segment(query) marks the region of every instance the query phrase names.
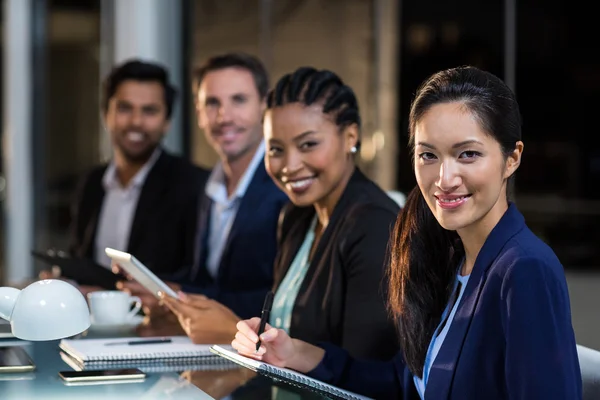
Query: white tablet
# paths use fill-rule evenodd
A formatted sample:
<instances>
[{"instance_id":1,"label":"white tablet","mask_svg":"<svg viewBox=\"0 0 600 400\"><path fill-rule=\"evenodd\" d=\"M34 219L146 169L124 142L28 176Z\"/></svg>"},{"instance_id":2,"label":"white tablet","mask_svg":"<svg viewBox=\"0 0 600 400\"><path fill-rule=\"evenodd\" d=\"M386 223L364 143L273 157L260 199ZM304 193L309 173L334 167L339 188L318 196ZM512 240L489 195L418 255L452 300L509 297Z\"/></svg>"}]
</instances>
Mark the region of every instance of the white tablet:
<instances>
[{"instance_id":1,"label":"white tablet","mask_svg":"<svg viewBox=\"0 0 600 400\"><path fill-rule=\"evenodd\" d=\"M177 293L167 285L131 254L110 248L106 247L105 250L106 255L109 257L132 277L138 282L152 293L159 299L159 292L162 292L169 296L177 298Z\"/></svg>"}]
</instances>

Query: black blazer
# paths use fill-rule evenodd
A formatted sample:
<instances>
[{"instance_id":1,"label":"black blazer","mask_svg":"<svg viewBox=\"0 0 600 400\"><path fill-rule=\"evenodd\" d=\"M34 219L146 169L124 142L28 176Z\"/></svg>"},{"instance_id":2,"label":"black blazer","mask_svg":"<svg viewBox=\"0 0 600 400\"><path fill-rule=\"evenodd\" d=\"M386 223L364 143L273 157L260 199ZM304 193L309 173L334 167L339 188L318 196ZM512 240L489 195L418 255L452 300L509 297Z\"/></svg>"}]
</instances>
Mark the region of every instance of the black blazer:
<instances>
[{"instance_id":1,"label":"black blazer","mask_svg":"<svg viewBox=\"0 0 600 400\"><path fill-rule=\"evenodd\" d=\"M333 343L347 350L356 357L385 360L392 358L398 350L396 333L393 323L386 310L386 286L383 279L387 260L388 240L399 210L398 205L373 182L363 175L357 167L348 183L335 209L315 251L305 278L300 288L293 310L290 331L292 337L314 343L323 341ZM275 265L275 290L280 285L304 239L315 213L314 207L296 207L290 204L283 210L279 231L279 250Z\"/></svg>"},{"instance_id":2,"label":"black blazer","mask_svg":"<svg viewBox=\"0 0 600 400\"><path fill-rule=\"evenodd\" d=\"M199 196L209 176L209 172L180 157L171 155L163 149L161 154L148 174L141 191L131 228L127 252L131 253L155 273L165 275L174 273L179 269L192 263L194 251L194 241L197 222ZM94 258L98 220L105 193L102 180L108 165L102 165L92 170L83 181L73 208L71 231L70 252L75 256L90 259Z\"/></svg>"},{"instance_id":3,"label":"black blazer","mask_svg":"<svg viewBox=\"0 0 600 400\"><path fill-rule=\"evenodd\" d=\"M260 162L241 202L225 244L216 279L210 275L206 266L209 249L208 240L212 200L206 195L202 196L199 213L198 240L195 260L188 279L181 282L184 291L203 294L229 307L241 318L249 318L260 314L265 296L273 284L273 264L277 250L277 227L279 215L284 204L288 203L289 199L275 184L267 174L263 163Z\"/></svg>"}]
</instances>

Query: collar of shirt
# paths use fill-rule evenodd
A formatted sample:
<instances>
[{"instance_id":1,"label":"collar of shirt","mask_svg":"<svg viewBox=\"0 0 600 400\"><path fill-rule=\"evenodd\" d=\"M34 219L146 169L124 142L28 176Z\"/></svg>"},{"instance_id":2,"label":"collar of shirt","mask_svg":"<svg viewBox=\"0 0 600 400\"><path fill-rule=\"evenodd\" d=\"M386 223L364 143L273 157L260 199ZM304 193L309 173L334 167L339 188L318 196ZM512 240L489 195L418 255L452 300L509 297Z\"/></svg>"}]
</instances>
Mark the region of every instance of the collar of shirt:
<instances>
[{"instance_id":1,"label":"collar of shirt","mask_svg":"<svg viewBox=\"0 0 600 400\"><path fill-rule=\"evenodd\" d=\"M116 175L116 166L112 160L104 174L102 182L105 190L117 189L121 188L125 189L134 188L138 188L142 186L147 176L159 157L162 151L160 147L157 147L149 159L144 165L136 174L132 179L127 187L123 188Z\"/></svg>"},{"instance_id":2,"label":"collar of shirt","mask_svg":"<svg viewBox=\"0 0 600 400\"><path fill-rule=\"evenodd\" d=\"M265 148L264 147L264 141L261 141L249 165L239 181L235 191L228 199L227 190L226 179L222 163L219 161L215 166L207 182L204 193L216 203L223 204L230 204L243 197L253 177L258 166L264 159Z\"/></svg>"}]
</instances>

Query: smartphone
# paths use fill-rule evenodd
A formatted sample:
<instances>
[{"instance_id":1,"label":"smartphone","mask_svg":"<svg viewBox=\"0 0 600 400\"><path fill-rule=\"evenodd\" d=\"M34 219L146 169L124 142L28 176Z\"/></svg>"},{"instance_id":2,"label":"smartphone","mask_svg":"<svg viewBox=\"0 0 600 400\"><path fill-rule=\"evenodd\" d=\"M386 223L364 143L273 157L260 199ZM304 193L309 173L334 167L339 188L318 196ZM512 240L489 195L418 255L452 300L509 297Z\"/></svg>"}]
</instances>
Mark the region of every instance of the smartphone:
<instances>
[{"instance_id":1,"label":"smartphone","mask_svg":"<svg viewBox=\"0 0 600 400\"><path fill-rule=\"evenodd\" d=\"M28 372L35 370L35 365L25 350L19 346L7 346L5 347L0 347L0 373L4 373L11 372L11 373Z\"/></svg>"},{"instance_id":2,"label":"smartphone","mask_svg":"<svg viewBox=\"0 0 600 400\"><path fill-rule=\"evenodd\" d=\"M127 369L99 370L69 371L60 371L59 375L65 382L79 382L102 381L138 380L146 378L146 374L137 368L131 368Z\"/></svg>"}]
</instances>

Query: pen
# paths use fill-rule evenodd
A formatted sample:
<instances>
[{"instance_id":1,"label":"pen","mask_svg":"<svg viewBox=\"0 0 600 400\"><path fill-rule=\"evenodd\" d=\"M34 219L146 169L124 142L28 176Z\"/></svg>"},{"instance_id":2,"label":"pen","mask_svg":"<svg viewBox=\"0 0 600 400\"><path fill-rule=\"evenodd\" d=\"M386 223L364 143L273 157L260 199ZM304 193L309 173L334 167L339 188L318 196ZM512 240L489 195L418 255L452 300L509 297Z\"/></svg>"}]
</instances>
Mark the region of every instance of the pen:
<instances>
[{"instance_id":1,"label":"pen","mask_svg":"<svg viewBox=\"0 0 600 400\"><path fill-rule=\"evenodd\" d=\"M273 298L274 296L272 291L269 291L266 296L263 306L260 324L258 332L259 339L256 345L256 351L257 353L261 345L260 335L263 333L268 319L269 319L272 306L273 302Z\"/></svg>"},{"instance_id":2,"label":"pen","mask_svg":"<svg viewBox=\"0 0 600 400\"><path fill-rule=\"evenodd\" d=\"M155 344L170 343L173 341L169 338L163 338L161 339L139 340L135 341L113 342L104 344L107 346L122 345L136 345Z\"/></svg>"}]
</instances>

